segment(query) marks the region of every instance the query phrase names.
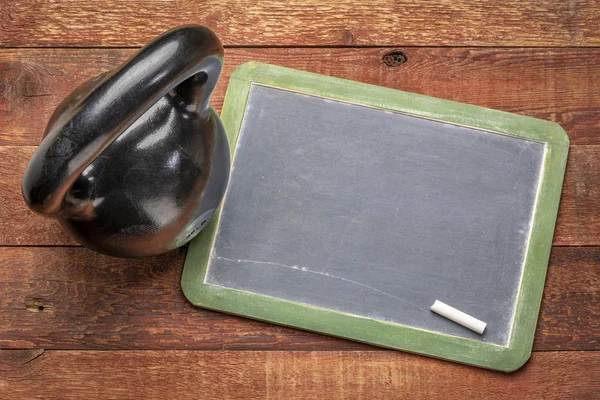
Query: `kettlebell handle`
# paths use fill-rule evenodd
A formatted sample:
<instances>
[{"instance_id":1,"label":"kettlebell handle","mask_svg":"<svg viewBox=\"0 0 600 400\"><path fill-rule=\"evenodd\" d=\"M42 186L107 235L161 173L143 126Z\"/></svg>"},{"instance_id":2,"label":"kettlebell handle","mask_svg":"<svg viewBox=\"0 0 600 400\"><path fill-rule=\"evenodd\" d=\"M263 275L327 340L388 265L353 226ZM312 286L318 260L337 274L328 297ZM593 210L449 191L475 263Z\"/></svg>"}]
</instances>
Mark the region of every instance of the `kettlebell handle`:
<instances>
[{"instance_id":1,"label":"kettlebell handle","mask_svg":"<svg viewBox=\"0 0 600 400\"><path fill-rule=\"evenodd\" d=\"M101 153L108 146L154 104L172 90L182 92L180 98L189 103L182 105L190 110L198 112L201 118L210 118L209 99L220 76L223 62L223 48L217 36L207 28L189 25L176 28L160 36L145 46L121 66L107 75L57 118L51 120L46 130L46 136L34 154L26 169L22 184L23 197L31 209L44 215L59 218L69 212L65 199L72 185L80 175Z\"/></svg>"}]
</instances>

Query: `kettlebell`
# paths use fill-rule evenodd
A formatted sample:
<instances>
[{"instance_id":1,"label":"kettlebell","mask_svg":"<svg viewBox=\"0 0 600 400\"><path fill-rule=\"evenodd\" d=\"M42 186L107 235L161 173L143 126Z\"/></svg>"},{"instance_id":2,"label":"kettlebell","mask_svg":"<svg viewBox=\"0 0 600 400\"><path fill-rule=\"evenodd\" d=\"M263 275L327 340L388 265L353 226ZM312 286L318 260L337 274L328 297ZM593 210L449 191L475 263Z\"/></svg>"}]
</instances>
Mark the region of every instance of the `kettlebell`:
<instances>
[{"instance_id":1,"label":"kettlebell","mask_svg":"<svg viewBox=\"0 0 600 400\"><path fill-rule=\"evenodd\" d=\"M48 123L43 140L26 167L22 183L22 192L27 205L35 212L55 219L80 243L98 252L121 257L141 257L165 252L185 244L207 225L222 199L228 182L230 158L227 137L218 115L208 103L222 70L223 48L217 36L207 28L199 26L181 26L165 33L149 43L118 68L87 81L73 91L55 110Z\"/></svg>"}]
</instances>

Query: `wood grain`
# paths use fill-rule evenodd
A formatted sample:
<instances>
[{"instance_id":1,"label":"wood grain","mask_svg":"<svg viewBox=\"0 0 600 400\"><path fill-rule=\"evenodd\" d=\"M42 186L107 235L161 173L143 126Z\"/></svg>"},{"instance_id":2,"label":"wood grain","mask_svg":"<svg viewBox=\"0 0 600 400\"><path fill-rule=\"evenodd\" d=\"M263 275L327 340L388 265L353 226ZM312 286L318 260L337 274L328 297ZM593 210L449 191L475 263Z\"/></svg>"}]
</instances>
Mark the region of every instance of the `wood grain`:
<instances>
[{"instance_id":1,"label":"wood grain","mask_svg":"<svg viewBox=\"0 0 600 400\"><path fill-rule=\"evenodd\" d=\"M56 220L45 218L33 213L26 205L23 199L21 189L21 180L28 161L33 154L35 147L20 147L0 146L0 194L0 245L38 245L78 245L61 227Z\"/></svg>"},{"instance_id":2,"label":"wood grain","mask_svg":"<svg viewBox=\"0 0 600 400\"><path fill-rule=\"evenodd\" d=\"M371 45L459 46L599 46L600 32L596 29L600 10L596 0L566 1L553 1L533 0L526 3L516 0L496 2L466 0L414 2L409 1L383 2L376 0L353 1L347 0L325 3L314 0L260 0L248 2L206 0L202 2L190 0L168 1L120 1L90 2L83 0L63 2L32 1L3 1L0 7L0 44L4 46L141 46L167 29L183 24L195 23L207 26L215 31L226 46L358 46Z\"/></svg>"},{"instance_id":3,"label":"wood grain","mask_svg":"<svg viewBox=\"0 0 600 400\"><path fill-rule=\"evenodd\" d=\"M600 146L571 146L569 156L555 233L554 241L555 245L600 245L600 186L600 176L596 173L600 171Z\"/></svg>"},{"instance_id":4,"label":"wood grain","mask_svg":"<svg viewBox=\"0 0 600 400\"><path fill-rule=\"evenodd\" d=\"M553 248L544 293L534 346L535 349L566 350L573 347L600 350L600 248L563 248ZM541 332L552 332L552 335L545 335Z\"/></svg>"},{"instance_id":5,"label":"wood grain","mask_svg":"<svg viewBox=\"0 0 600 400\"><path fill-rule=\"evenodd\" d=\"M600 146L571 146L571 147L554 240L554 245L600 245L600 207L596 207L600 202ZM31 146L0 146L0 219L0 245L19 246L77 245L61 228L56 221L36 215L27 208L22 198L20 186L23 173L27 163L36 148Z\"/></svg>"},{"instance_id":6,"label":"wood grain","mask_svg":"<svg viewBox=\"0 0 600 400\"><path fill-rule=\"evenodd\" d=\"M134 260L115 259L81 248L29 248L0 248L0 348L93 349L192 349L345 350L374 349L374 347L196 308L189 304L182 295L179 283L185 250L180 250L156 257ZM535 350L600 350L600 248L578 248L560 247L553 250L535 342Z\"/></svg>"},{"instance_id":7,"label":"wood grain","mask_svg":"<svg viewBox=\"0 0 600 400\"><path fill-rule=\"evenodd\" d=\"M357 49L338 49L275 48L271 49L226 49L224 74L217 88L211 103L220 111L230 74L234 68L247 61L255 60L352 80L513 112L555 121L565 128L573 144L600 144L600 49L517 49L477 48L404 48L408 61L397 67L388 67L381 58L392 49L377 48ZM0 144L22 145L37 145L51 113L61 100L80 83L103 72L113 69L134 53L134 49L0 49Z\"/></svg>"},{"instance_id":8,"label":"wood grain","mask_svg":"<svg viewBox=\"0 0 600 400\"><path fill-rule=\"evenodd\" d=\"M10 394L10 398L61 399L98 398L191 399L203 398L214 399L357 399L400 398L441 400L470 398L495 399L597 399L600 388L597 372L600 368L600 352L551 352L534 354L528 364L516 373L504 374L398 352L385 351L337 352L151 351L130 351L112 352L90 351L47 351L40 355L30 354L14 355L15 351L0 351L0 393Z\"/></svg>"},{"instance_id":9,"label":"wood grain","mask_svg":"<svg viewBox=\"0 0 600 400\"><path fill-rule=\"evenodd\" d=\"M121 63L156 35L183 23L200 23L214 29L226 46L226 67L212 102L219 111L232 69L244 62L255 60L557 121L568 132L572 145L554 243L563 246L600 246L600 97L600 4L598 0L506 2L436 0L425 2L339 1L329 4L312 0L202 1L186 0L166 1L0 1L0 294L0 347L20 350L0 350L0 399L49 398L298 398L544 398L600 399L600 247L553 247L532 358L521 371L507 375L411 355L195 308L184 299L179 284L185 249L142 260L113 259L79 247L53 222L28 212L20 196L20 178L54 108L78 84ZM409 61L391 69L380 60L388 51L404 50Z\"/></svg>"}]
</instances>

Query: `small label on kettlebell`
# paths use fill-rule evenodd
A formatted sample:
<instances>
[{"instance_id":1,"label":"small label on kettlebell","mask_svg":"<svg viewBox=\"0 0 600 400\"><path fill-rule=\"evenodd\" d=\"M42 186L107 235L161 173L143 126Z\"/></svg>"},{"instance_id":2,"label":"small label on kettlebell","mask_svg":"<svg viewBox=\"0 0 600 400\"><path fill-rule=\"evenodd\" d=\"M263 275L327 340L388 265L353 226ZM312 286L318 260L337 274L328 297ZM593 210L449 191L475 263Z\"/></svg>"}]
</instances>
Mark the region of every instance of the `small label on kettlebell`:
<instances>
[{"instance_id":1,"label":"small label on kettlebell","mask_svg":"<svg viewBox=\"0 0 600 400\"><path fill-rule=\"evenodd\" d=\"M183 245L188 242L196 236L210 221L216 209L212 209L205 212L195 219L192 223L188 225L186 229L180 234L176 240L176 246L178 247Z\"/></svg>"}]
</instances>

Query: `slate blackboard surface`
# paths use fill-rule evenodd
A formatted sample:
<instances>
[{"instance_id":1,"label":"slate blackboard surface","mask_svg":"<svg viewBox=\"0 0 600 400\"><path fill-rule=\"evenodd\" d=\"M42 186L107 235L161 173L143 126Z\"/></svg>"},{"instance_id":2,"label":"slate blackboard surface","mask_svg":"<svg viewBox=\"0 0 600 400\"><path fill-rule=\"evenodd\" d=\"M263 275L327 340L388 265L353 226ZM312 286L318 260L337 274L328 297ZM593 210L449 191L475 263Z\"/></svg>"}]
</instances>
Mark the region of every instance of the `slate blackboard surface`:
<instances>
[{"instance_id":1,"label":"slate blackboard surface","mask_svg":"<svg viewBox=\"0 0 600 400\"><path fill-rule=\"evenodd\" d=\"M504 371L520 368L530 355L553 235L569 142L563 130L555 123L259 63L249 63L237 69L231 77L222 116L232 149L232 170L222 209L190 245L181 283L186 297L195 305L376 344ZM436 298L489 324L481 336L428 310Z\"/></svg>"},{"instance_id":2,"label":"slate blackboard surface","mask_svg":"<svg viewBox=\"0 0 600 400\"><path fill-rule=\"evenodd\" d=\"M231 178L209 264L206 282L372 318L504 345L508 344L545 146L532 141L258 85L253 84L238 141ZM489 323L482 336L428 311L436 298Z\"/></svg>"}]
</instances>

